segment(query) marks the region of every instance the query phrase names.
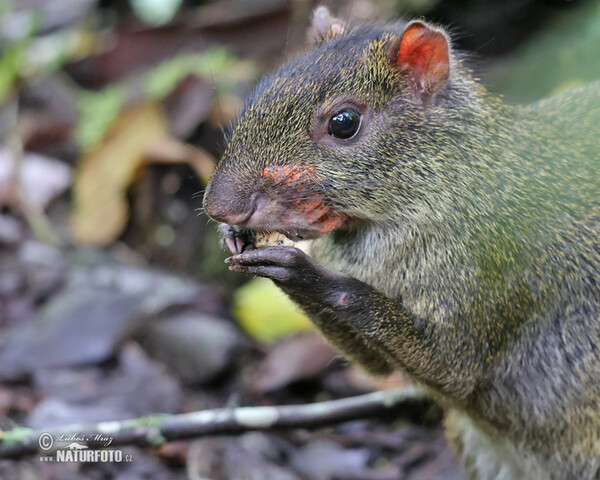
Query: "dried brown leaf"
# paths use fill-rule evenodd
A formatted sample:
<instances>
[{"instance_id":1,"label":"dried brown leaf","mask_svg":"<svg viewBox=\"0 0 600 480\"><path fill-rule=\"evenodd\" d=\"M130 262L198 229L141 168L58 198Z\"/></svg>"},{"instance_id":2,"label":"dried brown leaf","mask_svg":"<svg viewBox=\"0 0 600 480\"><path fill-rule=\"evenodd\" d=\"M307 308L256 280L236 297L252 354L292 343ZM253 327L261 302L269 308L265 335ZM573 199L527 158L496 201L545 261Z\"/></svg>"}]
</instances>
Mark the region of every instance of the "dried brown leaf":
<instances>
[{"instance_id":1,"label":"dried brown leaf","mask_svg":"<svg viewBox=\"0 0 600 480\"><path fill-rule=\"evenodd\" d=\"M128 188L132 183L145 161L146 151L150 145L159 140L168 138L168 128L164 114L157 103L145 102L125 111L95 148L83 155L76 170L73 189L74 197L74 204L71 216L71 223L74 237L80 242L104 245L112 243L124 229L129 215L129 211L125 196Z\"/></svg>"}]
</instances>

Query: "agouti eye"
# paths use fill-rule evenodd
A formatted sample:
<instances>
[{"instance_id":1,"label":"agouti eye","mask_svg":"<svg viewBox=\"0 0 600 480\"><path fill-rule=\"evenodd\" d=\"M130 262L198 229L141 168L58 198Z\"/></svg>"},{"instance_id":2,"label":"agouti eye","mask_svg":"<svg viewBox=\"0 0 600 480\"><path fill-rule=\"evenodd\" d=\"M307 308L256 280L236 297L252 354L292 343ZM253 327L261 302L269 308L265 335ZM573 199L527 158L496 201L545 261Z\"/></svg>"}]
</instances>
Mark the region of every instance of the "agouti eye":
<instances>
[{"instance_id":1,"label":"agouti eye","mask_svg":"<svg viewBox=\"0 0 600 480\"><path fill-rule=\"evenodd\" d=\"M331 119L328 126L328 134L341 139L349 139L355 136L361 125L361 116L355 109L347 108L335 114Z\"/></svg>"}]
</instances>

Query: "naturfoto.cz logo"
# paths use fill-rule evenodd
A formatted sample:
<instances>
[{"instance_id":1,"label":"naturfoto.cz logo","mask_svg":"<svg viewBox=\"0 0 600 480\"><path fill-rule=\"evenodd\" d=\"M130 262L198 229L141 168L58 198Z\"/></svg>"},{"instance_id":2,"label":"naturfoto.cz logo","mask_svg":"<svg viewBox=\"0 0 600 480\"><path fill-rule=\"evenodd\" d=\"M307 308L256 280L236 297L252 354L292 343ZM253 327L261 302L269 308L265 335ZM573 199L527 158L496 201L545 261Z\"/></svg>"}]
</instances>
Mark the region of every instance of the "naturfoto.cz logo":
<instances>
[{"instance_id":1,"label":"naturfoto.cz logo","mask_svg":"<svg viewBox=\"0 0 600 480\"><path fill-rule=\"evenodd\" d=\"M40 460L46 462L132 462L132 454L123 454L122 450L105 448L101 449L90 449L86 443L92 442L103 447L108 447L112 442L113 438L107 435L101 434L79 435L81 434L61 434L56 441L52 434L45 432L40 435L38 442L39 446L42 451L49 451L55 448L53 455L40 456ZM62 445L58 446L59 441Z\"/></svg>"}]
</instances>

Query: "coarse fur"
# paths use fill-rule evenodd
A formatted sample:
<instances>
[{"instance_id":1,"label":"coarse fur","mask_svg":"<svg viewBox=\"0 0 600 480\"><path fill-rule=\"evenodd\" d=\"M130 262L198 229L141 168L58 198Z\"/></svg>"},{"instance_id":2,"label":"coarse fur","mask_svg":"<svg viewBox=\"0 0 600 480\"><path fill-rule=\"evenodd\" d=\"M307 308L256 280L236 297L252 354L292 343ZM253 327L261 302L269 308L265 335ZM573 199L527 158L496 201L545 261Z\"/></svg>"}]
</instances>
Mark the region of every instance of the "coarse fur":
<instances>
[{"instance_id":1,"label":"coarse fur","mask_svg":"<svg viewBox=\"0 0 600 480\"><path fill-rule=\"evenodd\" d=\"M317 177L311 190L293 191L280 204L315 195L356 222L315 239L311 252L320 266L284 249L246 254L250 266L277 254L313 282L309 293L297 277L273 272L274 258L265 270L243 270L271 277L308 312L325 335L349 357L375 373L387 373L399 367L428 388L447 409L448 436L469 476L474 479L600 479L600 105L600 84L596 83L529 106L509 106L484 90L456 52L450 54L450 79L426 102L413 93L406 78L394 68L390 58L407 25L399 24L341 29L261 82L243 110L205 197L206 210L218 219L219 212L247 210L251 196L258 191L266 197L281 193L262 184L261 172L268 167L298 164L314 166ZM318 137L315 130L319 114L347 101L364 107L364 124L359 136L343 145ZM281 219L274 218L264 228L277 230Z\"/></svg>"}]
</instances>

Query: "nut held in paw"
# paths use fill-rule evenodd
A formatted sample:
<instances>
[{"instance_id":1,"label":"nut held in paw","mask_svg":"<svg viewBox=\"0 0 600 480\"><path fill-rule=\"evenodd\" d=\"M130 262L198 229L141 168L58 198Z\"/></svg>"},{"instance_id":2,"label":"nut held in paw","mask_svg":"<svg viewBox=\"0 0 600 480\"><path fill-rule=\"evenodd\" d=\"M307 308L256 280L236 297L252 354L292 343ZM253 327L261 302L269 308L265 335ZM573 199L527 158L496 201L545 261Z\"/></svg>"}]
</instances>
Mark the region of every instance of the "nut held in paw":
<instances>
[{"instance_id":1,"label":"nut held in paw","mask_svg":"<svg viewBox=\"0 0 600 480\"><path fill-rule=\"evenodd\" d=\"M267 233L265 232L256 234L254 246L257 248L263 248L271 246L289 246L294 247L295 243L291 240L281 233L276 231L277 232Z\"/></svg>"}]
</instances>

